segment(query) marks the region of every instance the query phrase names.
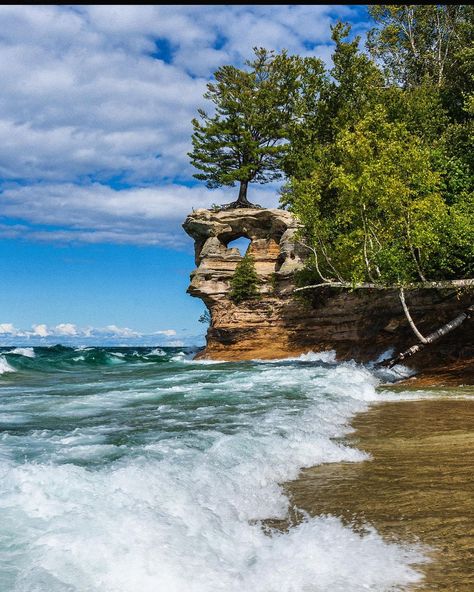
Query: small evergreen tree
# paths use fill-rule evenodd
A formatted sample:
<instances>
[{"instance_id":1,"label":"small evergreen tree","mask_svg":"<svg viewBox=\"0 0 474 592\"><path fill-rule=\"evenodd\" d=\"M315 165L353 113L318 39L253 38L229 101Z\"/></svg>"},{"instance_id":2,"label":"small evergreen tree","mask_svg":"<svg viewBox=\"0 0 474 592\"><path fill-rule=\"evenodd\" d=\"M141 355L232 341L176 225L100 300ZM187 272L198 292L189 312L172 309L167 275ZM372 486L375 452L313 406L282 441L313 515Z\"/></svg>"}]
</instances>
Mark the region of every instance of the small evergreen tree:
<instances>
[{"instance_id":1,"label":"small evergreen tree","mask_svg":"<svg viewBox=\"0 0 474 592\"><path fill-rule=\"evenodd\" d=\"M211 316L209 309L206 308L200 316L198 320L198 322L202 322L201 323L210 325L212 321Z\"/></svg>"},{"instance_id":2,"label":"small evergreen tree","mask_svg":"<svg viewBox=\"0 0 474 592\"><path fill-rule=\"evenodd\" d=\"M254 299L258 298L259 294L258 286L259 280L256 271L253 257L247 254L242 259L237 265L233 276L230 283L231 290L230 295L231 300L237 304L244 300Z\"/></svg>"}]
</instances>

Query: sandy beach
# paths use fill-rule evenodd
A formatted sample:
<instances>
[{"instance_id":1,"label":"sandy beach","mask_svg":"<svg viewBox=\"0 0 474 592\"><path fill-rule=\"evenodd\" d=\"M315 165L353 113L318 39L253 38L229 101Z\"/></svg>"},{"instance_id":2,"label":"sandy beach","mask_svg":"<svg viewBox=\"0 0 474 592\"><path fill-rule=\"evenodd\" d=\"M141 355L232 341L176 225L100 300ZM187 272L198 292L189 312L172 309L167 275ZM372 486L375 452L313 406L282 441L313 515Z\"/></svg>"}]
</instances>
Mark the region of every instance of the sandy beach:
<instances>
[{"instance_id":1,"label":"sandy beach","mask_svg":"<svg viewBox=\"0 0 474 592\"><path fill-rule=\"evenodd\" d=\"M373 525L386 539L412 543L417 542L429 549L430 562L418 567L425 577L421 583L409 590L464 592L472 592L474 588L474 475L474 387L440 390L440 398L383 403L356 417L352 423L354 430L344 441L370 454L373 459L360 463L341 463L321 465L303 471L300 478L285 485L294 506L303 509L311 515L330 514L338 516L346 523L363 532L367 525Z\"/></svg>"}]
</instances>

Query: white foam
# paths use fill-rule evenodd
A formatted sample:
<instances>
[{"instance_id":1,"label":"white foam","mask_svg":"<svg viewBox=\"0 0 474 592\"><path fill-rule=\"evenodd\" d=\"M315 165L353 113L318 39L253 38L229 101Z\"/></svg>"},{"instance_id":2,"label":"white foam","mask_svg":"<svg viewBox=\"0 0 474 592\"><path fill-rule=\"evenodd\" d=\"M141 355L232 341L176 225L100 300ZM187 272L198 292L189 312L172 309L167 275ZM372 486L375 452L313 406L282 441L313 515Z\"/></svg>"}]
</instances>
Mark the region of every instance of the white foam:
<instances>
[{"instance_id":1,"label":"white foam","mask_svg":"<svg viewBox=\"0 0 474 592\"><path fill-rule=\"evenodd\" d=\"M227 487L228 496L222 509L215 505L223 499L213 499L204 488L202 479L209 479L209 474L201 471L173 473L168 465L146 464L96 474L71 465L26 467L7 477L10 487L16 486L15 500L18 510L17 517L25 528L21 534L35 539L14 590L43 592L73 590L92 592L156 592L242 592L300 592L310 590L317 592L381 592L418 580L420 576L407 564L423 559L416 550L386 543L372 528L366 536L359 536L333 516L311 518L286 533L264 534L258 524L248 524L245 508L240 507L239 492Z\"/></svg>"},{"instance_id":2,"label":"white foam","mask_svg":"<svg viewBox=\"0 0 474 592\"><path fill-rule=\"evenodd\" d=\"M121 364L125 363L124 359L124 354L120 353L109 353L111 354L107 354L107 362L112 365L117 364Z\"/></svg>"},{"instance_id":3,"label":"white foam","mask_svg":"<svg viewBox=\"0 0 474 592\"><path fill-rule=\"evenodd\" d=\"M32 358L36 357L35 356L34 348L30 347L22 348L23 347L14 348L14 349L5 353L9 354L20 355L27 357Z\"/></svg>"},{"instance_id":4,"label":"white foam","mask_svg":"<svg viewBox=\"0 0 474 592\"><path fill-rule=\"evenodd\" d=\"M173 356L170 360L172 362L176 362L186 364L193 364L205 366L208 365L223 364L228 363L228 361L222 360L195 359L196 352L195 351L191 352L180 352Z\"/></svg>"},{"instance_id":5,"label":"white foam","mask_svg":"<svg viewBox=\"0 0 474 592\"><path fill-rule=\"evenodd\" d=\"M386 382L395 382L409 378L416 375L416 371L406 366L401 364L397 364L391 368L381 366L377 367L372 366L375 362L368 367L373 368L374 373L382 380Z\"/></svg>"},{"instance_id":6,"label":"white foam","mask_svg":"<svg viewBox=\"0 0 474 592\"><path fill-rule=\"evenodd\" d=\"M155 348L147 354L146 355L145 357L154 356L158 356L163 357L161 356L166 356L166 352L159 348Z\"/></svg>"},{"instance_id":7,"label":"white foam","mask_svg":"<svg viewBox=\"0 0 474 592\"><path fill-rule=\"evenodd\" d=\"M269 360L257 359L252 361L263 363L271 363L275 364L283 362L303 361L304 362L321 362L325 363L332 364L336 363L336 352L333 350L325 350L327 351L315 352L309 352L296 356L284 358L274 359Z\"/></svg>"},{"instance_id":8,"label":"white foam","mask_svg":"<svg viewBox=\"0 0 474 592\"><path fill-rule=\"evenodd\" d=\"M1 356L0 354L0 375L11 372L16 372L15 368L12 367L7 361L2 354Z\"/></svg>"},{"instance_id":9,"label":"white foam","mask_svg":"<svg viewBox=\"0 0 474 592\"><path fill-rule=\"evenodd\" d=\"M180 385L185 370L178 371L172 388L197 405L190 410L179 404L161 406L163 414L176 412L173 419L192 426L180 437L160 438L166 415L157 424L155 438L118 462L93 470L71 464L5 462L0 465L0 506L4 511L4 560L19 565L12 588L17 592L157 592L349 592L387 592L420 579L412 565L423 560L419 548L385 542L373 528L363 537L332 516L307 518L300 526L268 537L255 520L286 517L289 503L279 483L297 477L300 468L326 462L360 462L368 459L367 455L336 440L348 432L347 420L380 397L375 389L378 383L368 369L349 363L327 368L304 364L280 367L264 365L206 370L220 375L219 382L207 381L204 370L189 369L188 384ZM62 462L82 453L90 459L113 452L106 440L76 431L69 436L47 436L58 448L57 459ZM97 414L124 405L123 391L78 398L75 404ZM211 424L207 430L192 428L193 422L220 418L219 412L233 423ZM232 393L233 416L226 406L226 393ZM285 403L284 392L296 397ZM141 392L130 393L138 401ZM212 394L215 407L207 401ZM207 402L199 407L200 397Z\"/></svg>"}]
</instances>

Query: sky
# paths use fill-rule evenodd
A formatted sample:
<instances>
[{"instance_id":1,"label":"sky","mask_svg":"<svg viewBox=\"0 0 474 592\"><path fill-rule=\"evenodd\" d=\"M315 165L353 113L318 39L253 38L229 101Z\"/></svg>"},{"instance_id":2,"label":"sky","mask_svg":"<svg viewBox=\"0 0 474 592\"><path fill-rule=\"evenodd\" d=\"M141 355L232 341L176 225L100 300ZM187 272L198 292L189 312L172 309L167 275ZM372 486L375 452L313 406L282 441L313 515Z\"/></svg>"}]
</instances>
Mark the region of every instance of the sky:
<instances>
[{"instance_id":1,"label":"sky","mask_svg":"<svg viewBox=\"0 0 474 592\"><path fill-rule=\"evenodd\" d=\"M353 32L364 36L369 26L366 5L205 5L199 6L1 5L0 76L2 83L0 98L0 344L83 343L99 344L202 345L206 326L197 321L205 308L201 301L186 294L190 273L194 269L193 242L180 227L190 210L235 200L236 188L208 190L202 182L195 181L187 153L191 150L192 119L200 108L209 107L202 96L216 69L227 63L241 68L256 46L320 57L329 64L332 47L329 26L340 19L353 24ZM251 186L248 198L266 207L278 207L278 184Z\"/></svg>"}]
</instances>

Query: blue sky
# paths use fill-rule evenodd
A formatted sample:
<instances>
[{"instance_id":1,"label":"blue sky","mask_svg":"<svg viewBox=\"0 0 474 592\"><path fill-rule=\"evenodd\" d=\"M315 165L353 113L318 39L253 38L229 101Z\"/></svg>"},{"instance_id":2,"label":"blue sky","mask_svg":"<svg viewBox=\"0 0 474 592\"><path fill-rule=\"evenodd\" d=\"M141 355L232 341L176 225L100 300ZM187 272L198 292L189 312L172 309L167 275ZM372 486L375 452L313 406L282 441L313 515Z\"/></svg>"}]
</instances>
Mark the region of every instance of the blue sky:
<instances>
[{"instance_id":1,"label":"blue sky","mask_svg":"<svg viewBox=\"0 0 474 592\"><path fill-rule=\"evenodd\" d=\"M330 26L340 18L353 24L355 32L364 36L369 24L365 5L302 6L297 5L153 6L17 6L1 6L0 77L2 84L0 104L0 344L73 341L168 344L202 344L205 327L197 321L204 305L185 293L194 263L192 241L180 227L189 210L233 199L234 189L209 190L192 178L193 171L186 154L190 150L191 122L198 107L206 107L202 94L215 69L224 64L242 65L256 46L320 57L329 63L331 51ZM278 185L251 187L250 198L267 207L278 206Z\"/></svg>"}]
</instances>

